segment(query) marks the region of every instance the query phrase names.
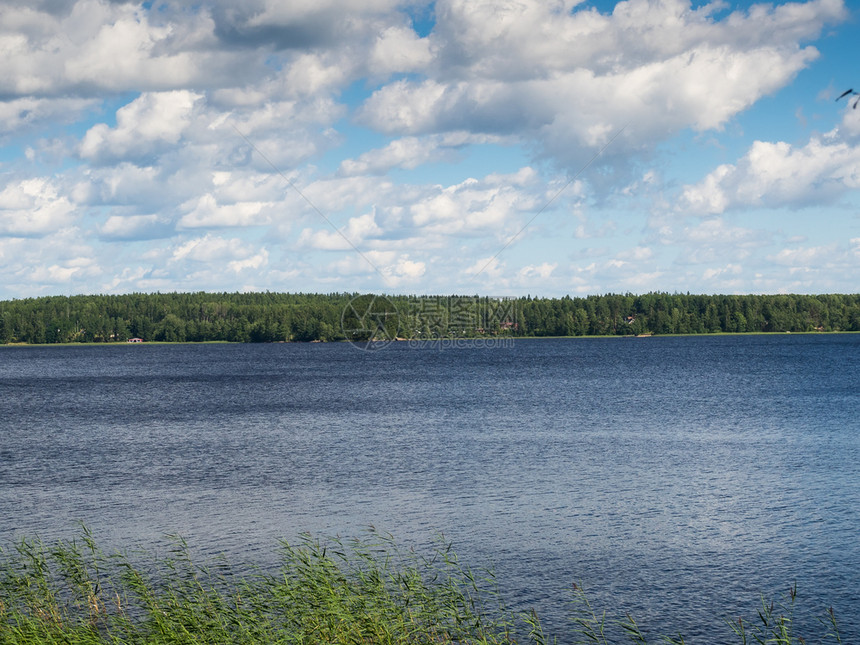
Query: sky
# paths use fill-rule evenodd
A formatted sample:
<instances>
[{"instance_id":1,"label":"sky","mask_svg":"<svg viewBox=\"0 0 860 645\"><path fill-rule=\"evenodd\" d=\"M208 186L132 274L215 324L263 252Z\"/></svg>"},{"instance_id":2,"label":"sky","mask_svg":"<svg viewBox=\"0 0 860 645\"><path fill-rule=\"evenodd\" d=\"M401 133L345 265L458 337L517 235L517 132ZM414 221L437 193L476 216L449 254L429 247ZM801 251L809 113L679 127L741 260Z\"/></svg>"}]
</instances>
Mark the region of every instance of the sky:
<instances>
[{"instance_id":1,"label":"sky","mask_svg":"<svg viewBox=\"0 0 860 645\"><path fill-rule=\"evenodd\" d=\"M131 2L100 0L0 0L0 299L79 294L208 291L338 292L562 297L612 293L856 293L860 288L860 112L842 91L860 87L858 11L841 0L759 3L746 2L518 0L227 0Z\"/></svg>"}]
</instances>

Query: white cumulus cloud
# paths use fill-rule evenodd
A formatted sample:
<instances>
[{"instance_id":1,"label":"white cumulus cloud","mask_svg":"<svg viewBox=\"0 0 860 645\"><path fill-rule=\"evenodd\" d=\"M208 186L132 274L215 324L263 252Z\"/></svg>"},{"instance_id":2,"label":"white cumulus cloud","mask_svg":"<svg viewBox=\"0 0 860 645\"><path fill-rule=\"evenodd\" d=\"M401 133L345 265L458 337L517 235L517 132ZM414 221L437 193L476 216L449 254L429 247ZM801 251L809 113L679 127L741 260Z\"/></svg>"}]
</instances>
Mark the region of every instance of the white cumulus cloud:
<instances>
[{"instance_id":1,"label":"white cumulus cloud","mask_svg":"<svg viewBox=\"0 0 860 645\"><path fill-rule=\"evenodd\" d=\"M114 160L129 157L134 158L150 154L156 150L177 144L183 132L191 121L195 102L203 96L186 90L166 92L145 93L116 112L117 125L113 129L105 124L94 125L85 135L80 146L80 156L91 161Z\"/></svg>"},{"instance_id":2,"label":"white cumulus cloud","mask_svg":"<svg viewBox=\"0 0 860 645\"><path fill-rule=\"evenodd\" d=\"M828 200L860 186L860 146L856 147L844 142L827 142L815 137L804 146L796 147L788 143L756 141L736 164L721 165L696 184L685 187L676 209L687 213L722 213L733 207L754 206L774 207L783 206L803 206Z\"/></svg>"},{"instance_id":3,"label":"white cumulus cloud","mask_svg":"<svg viewBox=\"0 0 860 645\"><path fill-rule=\"evenodd\" d=\"M75 208L68 198L63 194L55 183L45 178L31 178L7 184L0 193L0 233L7 235L18 235L22 236L43 235L70 225L73 221Z\"/></svg>"}]
</instances>

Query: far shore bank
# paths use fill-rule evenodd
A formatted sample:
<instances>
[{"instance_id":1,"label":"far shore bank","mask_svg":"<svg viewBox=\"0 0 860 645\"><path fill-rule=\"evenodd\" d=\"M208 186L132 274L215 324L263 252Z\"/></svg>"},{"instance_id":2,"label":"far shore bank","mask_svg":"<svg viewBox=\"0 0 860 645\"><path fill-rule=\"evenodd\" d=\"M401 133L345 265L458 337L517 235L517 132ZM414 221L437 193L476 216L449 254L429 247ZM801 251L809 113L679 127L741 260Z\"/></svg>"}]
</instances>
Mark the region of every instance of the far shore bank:
<instances>
[{"instance_id":1,"label":"far shore bank","mask_svg":"<svg viewBox=\"0 0 860 645\"><path fill-rule=\"evenodd\" d=\"M614 339L620 340L666 338L765 336L779 337L784 336L806 336L851 335L860 334L860 331L799 331L769 332L756 331L752 332L718 332L702 333L664 334L589 335L559 336L486 336L424 339L420 338L399 338L388 341L379 341L386 343L424 343L429 344L454 342L465 345L471 342L478 344L499 343L500 341L515 342L553 340L581 340ZM317 340L305 341L297 340L267 341L263 342L214 340L206 341L145 341L139 342L117 341L107 341L47 343L30 343L20 342L0 344L0 348L45 347L124 346L134 347L144 345L252 345L275 344L348 344L353 341L339 340Z\"/></svg>"}]
</instances>

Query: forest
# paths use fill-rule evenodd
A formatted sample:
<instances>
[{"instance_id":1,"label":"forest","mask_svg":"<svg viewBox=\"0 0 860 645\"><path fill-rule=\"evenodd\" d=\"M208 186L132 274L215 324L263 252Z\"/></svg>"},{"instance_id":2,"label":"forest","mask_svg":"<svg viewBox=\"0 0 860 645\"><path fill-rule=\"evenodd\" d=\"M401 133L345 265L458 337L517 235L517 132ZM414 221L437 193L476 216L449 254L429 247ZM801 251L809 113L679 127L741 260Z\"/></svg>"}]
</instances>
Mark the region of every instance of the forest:
<instances>
[{"instance_id":1,"label":"forest","mask_svg":"<svg viewBox=\"0 0 860 645\"><path fill-rule=\"evenodd\" d=\"M591 336L773 332L817 332L860 331L860 294L792 295L697 295L673 293L613 294L555 298L524 297L369 295L352 294L224 293L136 293L124 295L50 296L0 301L0 344L22 343L33 344L127 342L130 338L168 342L295 342L352 340L364 337L416 339L564 336Z\"/></svg>"}]
</instances>

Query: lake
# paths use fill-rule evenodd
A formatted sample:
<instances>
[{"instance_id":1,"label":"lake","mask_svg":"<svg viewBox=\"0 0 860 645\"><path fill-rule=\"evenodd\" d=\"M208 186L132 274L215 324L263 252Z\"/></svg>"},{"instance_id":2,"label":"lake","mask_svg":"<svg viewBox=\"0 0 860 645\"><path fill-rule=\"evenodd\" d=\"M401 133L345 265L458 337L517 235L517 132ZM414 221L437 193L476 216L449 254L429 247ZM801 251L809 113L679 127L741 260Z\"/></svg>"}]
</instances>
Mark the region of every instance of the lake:
<instances>
[{"instance_id":1,"label":"lake","mask_svg":"<svg viewBox=\"0 0 860 645\"><path fill-rule=\"evenodd\" d=\"M681 631L692 642L730 641L723 619L754 617L760 594L779 597L796 581L801 605L819 614L833 605L845 642L860 642L860 335L799 335L520 340L503 347L415 347L403 341L376 351L360 351L348 344L194 345L0 347L0 545L24 535L50 539L74 537L79 520L86 523L106 550L163 544L163 535L179 533L204 557L224 552L234 559L265 564L275 560L277 540L301 534L360 536L370 525L393 534L399 545L425 547L443 532L464 563L494 568L508 603L517 609L536 608L551 631L564 635L570 584L580 583L596 607L615 615L628 609L650 636Z\"/></svg>"}]
</instances>

